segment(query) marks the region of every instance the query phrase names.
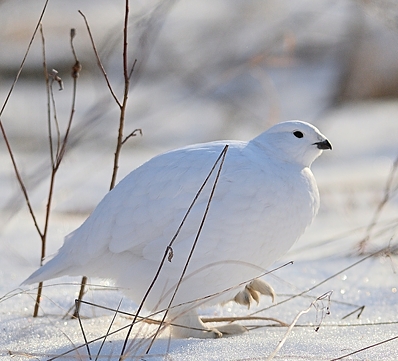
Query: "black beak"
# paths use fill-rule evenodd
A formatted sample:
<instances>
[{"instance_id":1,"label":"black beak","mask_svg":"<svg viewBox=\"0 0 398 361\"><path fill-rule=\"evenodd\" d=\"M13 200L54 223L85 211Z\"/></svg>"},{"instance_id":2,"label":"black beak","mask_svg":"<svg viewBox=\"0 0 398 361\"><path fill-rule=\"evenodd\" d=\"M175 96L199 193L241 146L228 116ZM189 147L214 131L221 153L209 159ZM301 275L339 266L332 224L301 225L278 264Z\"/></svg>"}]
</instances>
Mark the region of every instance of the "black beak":
<instances>
[{"instance_id":1,"label":"black beak","mask_svg":"<svg viewBox=\"0 0 398 361\"><path fill-rule=\"evenodd\" d=\"M331 150L332 148L332 146L330 142L326 139L324 141L313 143L313 144L317 146L318 149L327 150L327 149Z\"/></svg>"}]
</instances>

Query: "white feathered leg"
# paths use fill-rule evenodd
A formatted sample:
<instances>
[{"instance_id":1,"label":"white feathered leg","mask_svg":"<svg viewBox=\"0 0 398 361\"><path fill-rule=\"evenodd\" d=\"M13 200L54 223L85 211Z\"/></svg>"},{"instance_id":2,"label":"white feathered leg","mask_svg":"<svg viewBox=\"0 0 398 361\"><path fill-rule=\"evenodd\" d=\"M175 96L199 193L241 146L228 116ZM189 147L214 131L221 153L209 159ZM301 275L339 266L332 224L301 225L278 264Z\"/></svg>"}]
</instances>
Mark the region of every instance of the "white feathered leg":
<instances>
[{"instance_id":1,"label":"white feathered leg","mask_svg":"<svg viewBox=\"0 0 398 361\"><path fill-rule=\"evenodd\" d=\"M209 328L201 321L195 309L188 311L183 311L179 315L175 312L170 313L168 318L172 325L171 328L172 336L176 338L217 338L241 334L247 331L246 327L236 324L230 324L215 328Z\"/></svg>"}]
</instances>

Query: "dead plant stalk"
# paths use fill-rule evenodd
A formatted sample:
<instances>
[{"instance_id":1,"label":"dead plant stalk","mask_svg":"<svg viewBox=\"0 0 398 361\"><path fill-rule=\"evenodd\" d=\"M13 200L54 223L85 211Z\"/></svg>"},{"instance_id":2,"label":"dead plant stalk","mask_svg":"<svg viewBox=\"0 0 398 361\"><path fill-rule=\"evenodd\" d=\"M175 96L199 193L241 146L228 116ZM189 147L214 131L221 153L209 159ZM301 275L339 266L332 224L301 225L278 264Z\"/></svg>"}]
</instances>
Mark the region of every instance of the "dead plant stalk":
<instances>
[{"instance_id":1,"label":"dead plant stalk","mask_svg":"<svg viewBox=\"0 0 398 361\"><path fill-rule=\"evenodd\" d=\"M122 55L123 61L123 73L124 85L122 102L119 100L113 89L99 55L89 24L85 15L79 10L80 15L83 17L90 39L91 43L99 68L103 75L109 90L116 103L120 110L118 133L114 157L113 168L110 185L110 190L112 190L116 183L120 157L122 148L128 138L135 135L137 131L139 131L142 136L142 131L140 130L134 130L128 137L124 138L125 119L130 86L130 80L133 73L136 62L136 59L129 70L128 43L129 6L129 0L125 0L125 7L123 33L123 51ZM78 301L81 301L84 295L87 278L85 275L81 281L80 291L79 292ZM80 302L77 302L75 308L74 317L77 317L79 312Z\"/></svg>"},{"instance_id":2,"label":"dead plant stalk","mask_svg":"<svg viewBox=\"0 0 398 361\"><path fill-rule=\"evenodd\" d=\"M376 226L383 210L386 205L391 199L393 195L397 190L397 186L394 187L394 181L398 167L398 156L394 161L390 171L387 178L386 183L384 188L383 197L377 206L377 207L373 214L372 219L366 229L365 233L365 237L359 242L358 247L360 254L364 254L364 251L370 239L373 230Z\"/></svg>"},{"instance_id":3,"label":"dead plant stalk","mask_svg":"<svg viewBox=\"0 0 398 361\"><path fill-rule=\"evenodd\" d=\"M163 257L153 278L151 283L148 287L140 303L133 320L130 325L124 341L119 360L121 361L126 357L127 345L133 327L136 323L140 313L149 295L158 279L167 258L170 263L173 257L173 249L172 247L193 207L213 173L218 164L217 174L213 184L211 193L208 200L207 206L197 233L186 262L182 271L180 278L175 287L174 292L157 330L153 336L149 346L147 349L146 354L150 351L151 346L158 335L164 323L165 319L184 276L203 227L207 214L220 174L225 158L228 149L228 145L226 145L216 160L188 208L180 224L170 242L166 248Z\"/></svg>"},{"instance_id":4,"label":"dead plant stalk","mask_svg":"<svg viewBox=\"0 0 398 361\"><path fill-rule=\"evenodd\" d=\"M26 60L31 48L32 44L41 25L42 20L46 11L49 0L47 0L44 5L37 23L30 40L28 46L18 70L14 80L3 104L0 111L0 129L8 151L10 157L17 181L19 184L27 206L35 227L39 235L42 237L42 233L37 220L36 215L31 204L28 192L23 180L16 161L13 151L3 124L1 118L6 107L12 94L16 84L18 81L24 67Z\"/></svg>"},{"instance_id":5,"label":"dead plant stalk","mask_svg":"<svg viewBox=\"0 0 398 361\"><path fill-rule=\"evenodd\" d=\"M40 265L42 265L46 254L46 244L51 211L51 206L53 198L56 175L58 171L64 156L71 127L75 112L76 97L77 89L77 79L81 68L80 63L77 58L73 44L73 39L75 35L74 29L71 30L70 37L71 48L75 60L75 64L72 69L73 88L72 91L72 102L70 114L65 133L61 142L58 120L56 113L56 107L54 94L52 88L54 81L62 81L58 76L56 71L53 71L53 76L51 82L47 69L45 46L45 39L42 27L40 24L40 31L42 43L43 59L43 66L47 95L48 134L49 142L49 147L51 163L51 170L49 187L48 191L43 232L38 231L41 239L41 254ZM38 314L43 285L40 281L38 288L33 316L36 317ZM52 121L52 112L57 129L55 141L57 145L54 152L52 129L51 125Z\"/></svg>"},{"instance_id":6,"label":"dead plant stalk","mask_svg":"<svg viewBox=\"0 0 398 361\"><path fill-rule=\"evenodd\" d=\"M67 128L61 147L61 152L57 153L56 161L54 161L54 152L52 143L51 124L50 83L46 68L45 45L45 40L41 23L47 8L49 0L47 0L44 5L37 23L32 35L26 51L15 78L12 84L0 111L0 128L10 157L17 181L19 184L27 206L37 232L41 240L41 256L40 265L42 265L45 255L49 221L50 217L52 200L55 181L55 176L61 163L64 153L70 128L72 123L74 112L76 92L76 78L74 78L74 82L72 108ZM33 42L40 28L43 56L43 63L48 101L48 122L51 164L51 174L46 206L45 216L43 230L39 225L35 211L32 206L28 192L18 166L3 124L1 118L4 111L24 67L25 63ZM37 317L43 286L40 282L38 289L33 316ZM57 143L60 141L58 132Z\"/></svg>"}]
</instances>

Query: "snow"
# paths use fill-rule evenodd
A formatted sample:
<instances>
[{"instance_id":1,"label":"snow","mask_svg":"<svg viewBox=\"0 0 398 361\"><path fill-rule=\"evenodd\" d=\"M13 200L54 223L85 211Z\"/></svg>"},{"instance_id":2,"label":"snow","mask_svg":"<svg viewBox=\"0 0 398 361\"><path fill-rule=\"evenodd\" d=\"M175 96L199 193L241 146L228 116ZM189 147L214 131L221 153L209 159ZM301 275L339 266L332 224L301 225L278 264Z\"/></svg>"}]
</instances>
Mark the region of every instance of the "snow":
<instances>
[{"instance_id":1,"label":"snow","mask_svg":"<svg viewBox=\"0 0 398 361\"><path fill-rule=\"evenodd\" d=\"M313 226L277 265L293 260L293 265L289 265L264 278L276 288L278 302L312 287L367 256L348 256L362 237L382 194L383 187L394 158L393 143L385 144L386 135L398 131L398 126L390 120L398 114L396 103L387 102L370 104L366 103L348 106L329 115L324 131L334 144L334 151L318 160L314 167L323 199L320 213ZM299 312L308 308L315 299L326 292L332 291L330 313L322 319L327 302L317 302L318 310L313 307L309 313L302 316L275 359L302 360L329 360L393 337L397 336L398 293L397 266L394 257L371 257L332 278L302 297L271 307L270 300L263 298L259 305L249 310L235 304L202 309L204 316L243 316L264 309L256 315L277 318L290 324ZM1 356L7 359L10 352L15 360L33 357L44 359L60 354L84 343L78 322L62 317L72 305L78 291L77 279L62 278L48 283L55 285L45 287L40 318L31 318L35 290L20 290L17 285L37 266L38 242L31 227L28 215L21 211L7 226L1 240L1 295L11 292L12 297L5 296L0 303L0 322L4 337L0 341ZM163 359L165 354L169 360L265 360L277 346L287 328L261 327L241 336L214 340L169 340L166 331L154 344L147 359ZM84 300L114 308L123 297L121 310L132 313L136 310L137 305L125 298L122 293L109 287L109 282L97 280L90 281L101 286L91 286ZM82 308L82 320L88 341L103 336L111 322L114 313L85 305ZM388 206L388 210L379 222L379 229L386 228L384 233L374 241L379 246L386 246L391 238L394 244L396 228L397 201L395 196ZM394 340L351 356L355 360L394 360L398 358L398 349ZM69 216L60 212L54 216L53 237L60 244L63 235L78 225L85 216ZM125 331L112 336L101 351L101 357L119 355L125 335ZM366 132L357 132L378 113L377 127L373 127L373 138ZM128 324L129 318L117 315L112 330ZM358 162L349 153L342 150L349 142L355 151ZM136 327L140 336L135 342L144 342L148 347L148 341L140 327ZM366 306L359 319L358 312L342 320L344 316L362 306ZM82 348L67 357L78 359L87 352ZM248 325L270 325L264 321L244 321ZM94 355L101 342L97 341L90 349ZM145 345L132 351L137 356L145 349ZM106 181L105 175L96 179L98 183ZM50 244L50 251L54 252L58 246ZM351 195L345 187L350 188L356 182ZM394 224L384 223L395 218ZM94 187L90 191L95 194L98 188ZM351 231L346 237L341 234L347 231ZM354 130L358 136L351 138ZM81 186L88 193L83 181Z\"/></svg>"},{"instance_id":2,"label":"snow","mask_svg":"<svg viewBox=\"0 0 398 361\"><path fill-rule=\"evenodd\" d=\"M350 356L345 360L398 360L398 339L368 347L398 336L398 265L395 255L368 257L369 253L390 245L396 246L398 199L395 190L382 211L363 255L357 255L357 246L383 197L385 185L394 160L397 156L398 104L396 100L359 102L327 109L337 70L332 61L311 76L311 69L301 63L291 74L279 69L269 72L278 87L282 121L291 116L312 122L333 142L333 151L324 153L312 166L321 194L321 210L314 223L294 247L274 267L294 262L264 277L275 289L277 296L275 305L264 296L258 305L249 309L232 303L201 309L202 316L209 317L256 315L276 318L289 324L318 297L332 291L329 299L318 300L308 313L302 315L274 360L331 360L367 348ZM78 321L65 316L78 294L78 278L61 278L45 284L39 318L32 317L36 289L19 288L19 284L39 266L40 242L17 186L6 150L0 142L0 331L0 360L47 360L85 344ZM262 89L257 97L258 82L250 82L253 73L240 72L240 77L233 76L213 93L205 86L194 88L188 97L181 78L169 77L156 82L144 80L131 96L130 128L144 127L144 136L133 140L122 152L119 178L160 151L191 143L222 138L248 139L266 128L271 108L261 102L271 93ZM58 250L64 236L80 224L109 188L115 130L103 126L116 112L109 111L105 118L80 129L84 142L71 149L58 174L47 251L48 256ZM147 349L154 326L133 327L130 360L266 360L286 334L287 327L275 327L274 321L250 320L241 322L252 329L241 336L210 340L171 340L166 329L154 343L148 355L140 357ZM43 222L45 202L48 157L39 130L45 110L45 99L36 86L26 84L17 89L2 118L15 146L15 155L26 179L34 207L38 210L39 224ZM120 310L130 313L136 312L137 304L128 299L107 280L91 279L84 301L116 309L122 299ZM105 335L115 313L83 303L81 313L84 330L88 341ZM181 20L188 9L176 7L162 41L166 44L190 22L207 16L207 8L202 4L194 8L185 22ZM81 124L85 121L103 83L95 81L82 83L79 108ZM118 359L126 333L125 329L107 338L99 359ZM197 33L191 29L178 45L178 54L184 54L184 42L191 46L190 60L195 71L209 62L210 57L199 58L196 46L203 38L190 43L188 34ZM55 36L48 38L55 59L63 57L61 50L64 46L56 41L70 23L66 5L63 22L54 22ZM43 5L36 3L35 8L25 7L20 22L30 21L23 29L29 35L34 22L31 13ZM112 27L122 14L119 6L103 2ZM22 52L2 52L1 64L20 63ZM106 31L90 6L82 10L92 19L94 32ZM252 35L250 45L242 46L248 53L260 44L251 28L244 28L240 36L245 39L244 33ZM83 346L59 359L86 360L87 350ZM4 4L0 16L8 19L6 33L12 32L12 6ZM113 320L112 331L128 325L132 317L120 314ZM59 114L69 113L69 96L59 95ZM153 77L162 59L157 52L148 67ZM335 16L344 13L336 30L343 37L346 12L337 7ZM274 7L268 18L276 20L283 10L283 5ZM252 22L260 25L263 18L247 11ZM89 346L94 356L101 344L100 339ZM53 4L47 22L60 8ZM284 303L280 302L309 289L311 290ZM4 99L7 86L1 86L0 95ZM227 74L211 79L213 85ZM32 59L40 64L40 51ZM314 3L302 1L302 9ZM218 13L227 9L219 2ZM337 34L324 41L337 41ZM35 142L26 142L34 134ZM1 38L3 48L9 45ZM231 103L225 100L233 93ZM76 24L82 20L74 15ZM19 39L24 47L28 41ZM329 305L331 314L325 315ZM393 183L397 187L397 175ZM357 317L362 306L364 311Z\"/></svg>"}]
</instances>

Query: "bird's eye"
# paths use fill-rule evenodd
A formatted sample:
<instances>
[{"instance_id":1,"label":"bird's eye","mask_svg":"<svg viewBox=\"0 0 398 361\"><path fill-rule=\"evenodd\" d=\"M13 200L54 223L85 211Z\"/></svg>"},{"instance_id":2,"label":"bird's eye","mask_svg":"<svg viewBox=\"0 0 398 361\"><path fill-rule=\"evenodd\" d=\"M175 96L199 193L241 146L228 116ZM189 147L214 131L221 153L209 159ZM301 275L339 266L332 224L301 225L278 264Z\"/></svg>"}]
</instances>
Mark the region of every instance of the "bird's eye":
<instances>
[{"instance_id":1,"label":"bird's eye","mask_svg":"<svg viewBox=\"0 0 398 361\"><path fill-rule=\"evenodd\" d=\"M304 136L302 132L300 131L294 131L293 133L295 137L300 138L302 138Z\"/></svg>"}]
</instances>

